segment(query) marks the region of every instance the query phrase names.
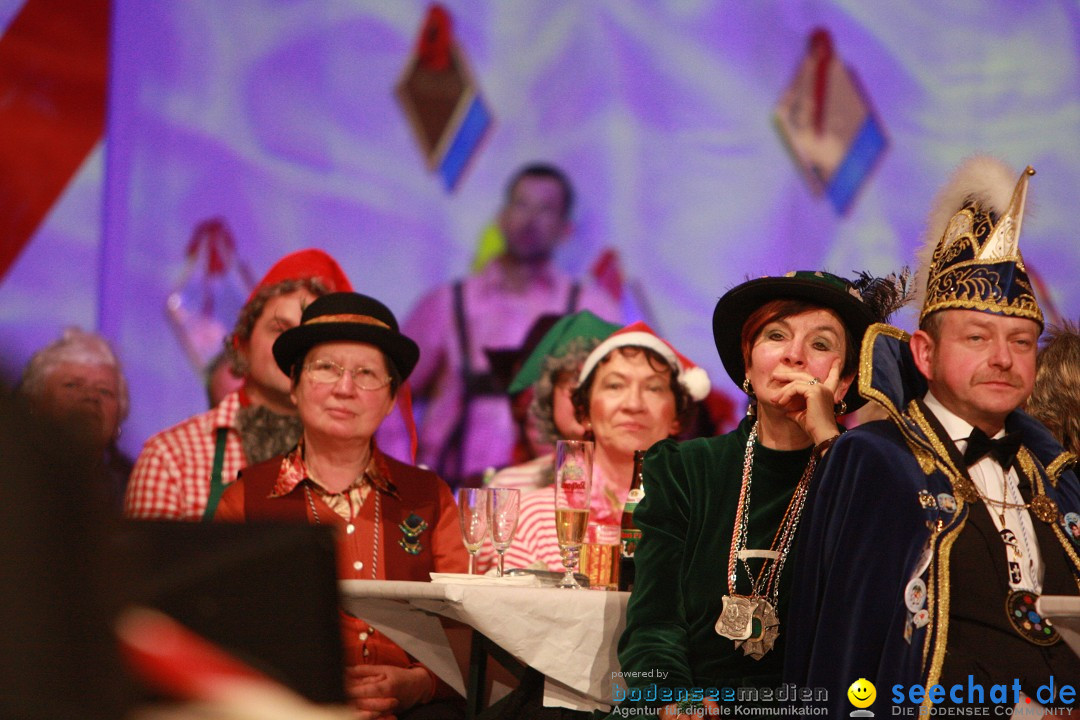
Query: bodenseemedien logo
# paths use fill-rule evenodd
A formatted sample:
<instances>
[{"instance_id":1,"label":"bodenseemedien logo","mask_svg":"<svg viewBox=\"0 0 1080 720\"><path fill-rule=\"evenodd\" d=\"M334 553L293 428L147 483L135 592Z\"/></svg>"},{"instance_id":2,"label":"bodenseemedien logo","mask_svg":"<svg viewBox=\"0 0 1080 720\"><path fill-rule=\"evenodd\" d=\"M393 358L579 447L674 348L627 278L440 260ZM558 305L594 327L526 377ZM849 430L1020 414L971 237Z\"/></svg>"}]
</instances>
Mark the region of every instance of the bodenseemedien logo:
<instances>
[{"instance_id":1,"label":"bodenseemedien logo","mask_svg":"<svg viewBox=\"0 0 1080 720\"><path fill-rule=\"evenodd\" d=\"M873 704L876 698L876 688L870 681L864 678L859 678L848 688L847 695L849 701L856 709L851 712L849 717L874 717L874 713L866 708Z\"/></svg>"}]
</instances>

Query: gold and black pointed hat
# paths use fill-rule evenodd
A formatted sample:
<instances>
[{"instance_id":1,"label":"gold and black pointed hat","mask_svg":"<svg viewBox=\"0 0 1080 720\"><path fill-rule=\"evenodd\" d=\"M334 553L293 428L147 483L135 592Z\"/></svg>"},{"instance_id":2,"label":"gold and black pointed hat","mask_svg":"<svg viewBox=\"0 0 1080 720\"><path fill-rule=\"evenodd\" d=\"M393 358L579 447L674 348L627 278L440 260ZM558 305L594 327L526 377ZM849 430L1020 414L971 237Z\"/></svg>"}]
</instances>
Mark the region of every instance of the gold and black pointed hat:
<instances>
[{"instance_id":1,"label":"gold and black pointed hat","mask_svg":"<svg viewBox=\"0 0 1080 720\"><path fill-rule=\"evenodd\" d=\"M1015 182L1015 173L996 159L981 156L965 161L938 195L929 221L923 260L916 288L925 293L920 314L920 322L933 312L946 309L967 309L1034 320L1042 327L1044 321L1019 248L1019 240L1029 179L1036 172L1029 165Z\"/></svg>"}]
</instances>

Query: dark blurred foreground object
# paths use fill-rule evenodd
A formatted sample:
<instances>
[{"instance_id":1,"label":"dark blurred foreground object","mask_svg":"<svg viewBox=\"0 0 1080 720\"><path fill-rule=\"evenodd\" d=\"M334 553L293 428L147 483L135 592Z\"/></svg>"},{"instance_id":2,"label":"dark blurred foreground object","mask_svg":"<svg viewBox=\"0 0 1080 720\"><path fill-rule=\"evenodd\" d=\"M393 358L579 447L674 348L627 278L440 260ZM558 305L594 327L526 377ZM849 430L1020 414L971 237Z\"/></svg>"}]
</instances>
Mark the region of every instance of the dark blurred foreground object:
<instances>
[{"instance_id":1,"label":"dark blurred foreground object","mask_svg":"<svg viewBox=\"0 0 1080 720\"><path fill-rule=\"evenodd\" d=\"M125 558L130 579L131 601L160 611L216 645L246 665L318 704L343 704L346 698L343 681L343 660L333 536L330 527L289 524L257 524L180 523L169 521L129 521L118 528L113 537L116 555Z\"/></svg>"},{"instance_id":2,"label":"dark blurred foreground object","mask_svg":"<svg viewBox=\"0 0 1080 720\"><path fill-rule=\"evenodd\" d=\"M343 705L329 706L312 704L238 660L215 645L158 611L133 606L122 613L117 624L117 632L126 660L136 674L175 697L188 698L194 702L176 706L155 705L142 708L131 720L354 720L353 710Z\"/></svg>"},{"instance_id":3,"label":"dark blurred foreground object","mask_svg":"<svg viewBox=\"0 0 1080 720\"><path fill-rule=\"evenodd\" d=\"M0 579L0 707L0 717L21 720L123 718L134 697L118 656L112 628L120 582L116 565L108 554L106 537L111 515L99 452L92 444L29 414L25 405L0 392L0 457L5 465L0 487Z\"/></svg>"},{"instance_id":4,"label":"dark blurred foreground object","mask_svg":"<svg viewBox=\"0 0 1080 720\"><path fill-rule=\"evenodd\" d=\"M319 703L344 702L340 628L333 543L325 528L306 526L218 525L119 521L113 513L96 443L85 434L75 435L31 413L23 402L0 391L0 455L6 468L0 484L0 637L0 718L27 720L113 720L124 717L151 693L135 684L121 660L113 627L122 607L136 602L166 613L257 670Z\"/></svg>"}]
</instances>

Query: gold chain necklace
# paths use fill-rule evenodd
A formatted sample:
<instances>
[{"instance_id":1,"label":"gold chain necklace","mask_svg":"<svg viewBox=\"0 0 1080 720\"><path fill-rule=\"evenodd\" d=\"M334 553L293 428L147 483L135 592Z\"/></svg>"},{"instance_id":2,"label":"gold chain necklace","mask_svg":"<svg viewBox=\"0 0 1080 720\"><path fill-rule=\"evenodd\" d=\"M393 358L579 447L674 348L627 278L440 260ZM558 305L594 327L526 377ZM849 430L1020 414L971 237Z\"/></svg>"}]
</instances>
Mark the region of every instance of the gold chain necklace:
<instances>
[{"instance_id":1,"label":"gold chain necklace","mask_svg":"<svg viewBox=\"0 0 1080 720\"><path fill-rule=\"evenodd\" d=\"M741 647L746 655L759 660L772 649L779 634L779 618L776 610L779 592L779 579L791 549L808 493L809 482L816 466L816 458L812 453L771 543L769 555L758 576L754 577L745 558L742 558L751 583L751 593L748 597L736 594L738 561L747 541L754 447L758 436L758 422L754 423L747 441L743 464L742 480L728 563L728 594L722 598L723 608L715 627L717 633L734 641L736 649Z\"/></svg>"},{"instance_id":2,"label":"gold chain necklace","mask_svg":"<svg viewBox=\"0 0 1080 720\"><path fill-rule=\"evenodd\" d=\"M371 568L371 575L372 579L376 579L377 571L377 564L379 541L379 533L381 513L381 506L379 492L373 485L370 492L374 493L375 499L372 555ZM321 520L314 502L309 483L304 483L304 491L316 525L321 525ZM364 499L362 498L360 506L349 522L351 523L362 508L364 504Z\"/></svg>"}]
</instances>

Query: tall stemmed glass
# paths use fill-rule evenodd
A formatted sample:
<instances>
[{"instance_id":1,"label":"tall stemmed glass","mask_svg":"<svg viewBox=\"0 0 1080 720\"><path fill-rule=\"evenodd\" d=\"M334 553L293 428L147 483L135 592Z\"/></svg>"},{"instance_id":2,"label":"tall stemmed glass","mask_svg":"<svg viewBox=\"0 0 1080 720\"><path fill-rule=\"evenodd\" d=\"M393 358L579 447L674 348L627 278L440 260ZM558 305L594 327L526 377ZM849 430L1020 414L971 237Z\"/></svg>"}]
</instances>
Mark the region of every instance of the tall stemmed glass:
<instances>
[{"instance_id":1,"label":"tall stemmed glass","mask_svg":"<svg viewBox=\"0 0 1080 720\"><path fill-rule=\"evenodd\" d=\"M489 521L493 545L498 554L497 576L502 577L504 573L504 554L512 543L517 524L519 512L520 494L519 488L489 488L489 506L490 514Z\"/></svg>"},{"instance_id":2,"label":"tall stemmed glass","mask_svg":"<svg viewBox=\"0 0 1080 720\"><path fill-rule=\"evenodd\" d=\"M487 489L477 488L460 488L457 495L462 536L464 544L469 554L469 574L476 574L476 554L480 549L487 533L489 493Z\"/></svg>"},{"instance_id":3,"label":"tall stemmed glass","mask_svg":"<svg viewBox=\"0 0 1080 720\"><path fill-rule=\"evenodd\" d=\"M555 501L557 537L566 574L556 587L572 589L581 588L573 575L578 565L580 549L587 531L591 492L591 480L593 463L594 443L587 441L561 440L556 443L555 476Z\"/></svg>"}]
</instances>

